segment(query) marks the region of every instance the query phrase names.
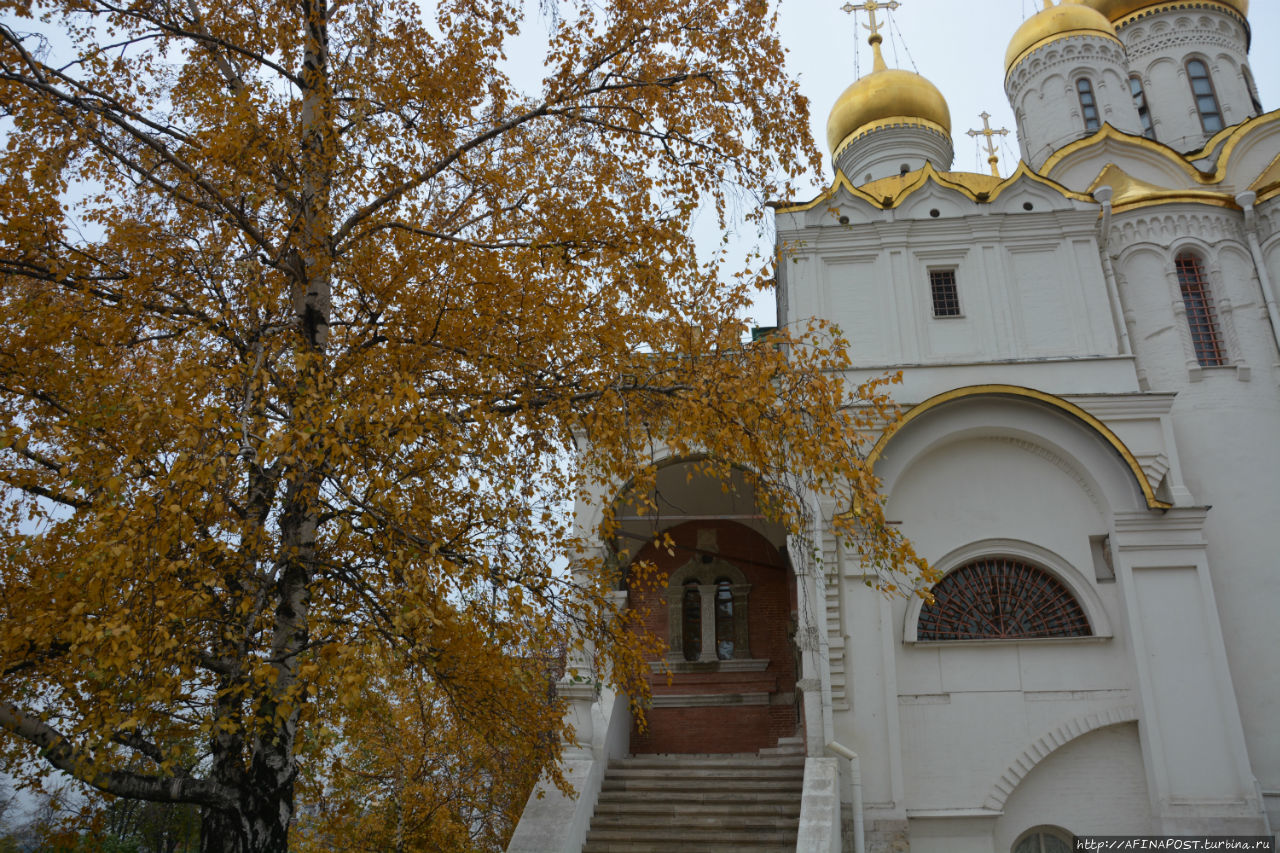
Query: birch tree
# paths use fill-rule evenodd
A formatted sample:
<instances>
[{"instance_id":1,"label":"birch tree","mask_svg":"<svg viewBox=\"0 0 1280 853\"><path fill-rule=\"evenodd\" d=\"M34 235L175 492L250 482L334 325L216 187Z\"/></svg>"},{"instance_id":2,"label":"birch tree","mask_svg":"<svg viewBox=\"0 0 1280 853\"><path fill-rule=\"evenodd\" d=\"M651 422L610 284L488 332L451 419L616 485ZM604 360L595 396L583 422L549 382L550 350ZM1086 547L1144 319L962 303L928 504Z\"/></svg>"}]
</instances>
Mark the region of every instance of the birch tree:
<instances>
[{"instance_id":1,"label":"birch tree","mask_svg":"<svg viewBox=\"0 0 1280 853\"><path fill-rule=\"evenodd\" d=\"M564 510L583 490L645 478L654 440L714 471L733 463L753 472L770 514L798 528L813 493L850 509L840 526L886 574L920 568L909 548L885 526L864 457L870 428L893 416L881 386L846 387L840 334L814 323L745 345L741 316L770 275L766 266L699 262L690 235L693 218L787 197L789 182L818 162L807 132L807 106L784 71L774 6L765 0L548 0L532 11L514 0L294 0L0 0L0 218L0 732L5 766L20 775L59 771L110 795L200 808L202 851L286 851L301 789L320 797L327 774L360 768L332 759L367 723L360 691L396 684L388 709L426 697L467 728L442 730L438 750L480 740L504 720L494 701L527 677L527 651L546 643L591 644L624 687L640 673L642 640L609 610L609 561L586 559ZM541 77L516 80L503 56L523 26L547 32ZM538 732L502 740L538 766L555 757L560 724L553 700Z\"/></svg>"}]
</instances>

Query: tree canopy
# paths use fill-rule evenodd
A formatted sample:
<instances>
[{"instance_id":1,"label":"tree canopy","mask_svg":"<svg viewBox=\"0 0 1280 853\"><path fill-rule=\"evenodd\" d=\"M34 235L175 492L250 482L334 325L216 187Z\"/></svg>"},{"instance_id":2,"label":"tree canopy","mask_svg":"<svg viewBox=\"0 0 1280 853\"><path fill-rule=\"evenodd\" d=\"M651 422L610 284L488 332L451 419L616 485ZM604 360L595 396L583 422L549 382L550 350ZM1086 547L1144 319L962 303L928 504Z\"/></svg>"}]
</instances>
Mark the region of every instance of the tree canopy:
<instances>
[{"instance_id":1,"label":"tree canopy","mask_svg":"<svg viewBox=\"0 0 1280 853\"><path fill-rule=\"evenodd\" d=\"M383 849L490 849L502 840L479 836L485 784L504 767L542 768L557 755L560 715L540 649L591 645L610 677L638 689L639 639L610 610L610 563L580 542L567 511L577 497L649 475L655 441L714 470L732 464L754 472L771 513L799 529L813 494L851 509L841 528L888 572L919 562L884 522L864 458L868 430L893 415L880 385L847 388L839 333L815 323L744 344L743 310L768 281L768 263L699 262L690 234L693 218L787 197L789 181L816 164L804 101L784 70L773 5L765 0L547 0L535 11L514 0L295 0L3 0L0 33L0 381L0 731L0 749L13 773L63 771L106 794L200 808L202 851L284 851L301 802L327 803L350 820L308 824L317 833L350 831ZM523 26L547 30L541 79L516 79L504 52ZM377 835L354 804L371 795L397 813L399 835ZM386 734L409 729L423 749L400 756ZM455 758L484 742L493 751L461 772Z\"/></svg>"}]
</instances>

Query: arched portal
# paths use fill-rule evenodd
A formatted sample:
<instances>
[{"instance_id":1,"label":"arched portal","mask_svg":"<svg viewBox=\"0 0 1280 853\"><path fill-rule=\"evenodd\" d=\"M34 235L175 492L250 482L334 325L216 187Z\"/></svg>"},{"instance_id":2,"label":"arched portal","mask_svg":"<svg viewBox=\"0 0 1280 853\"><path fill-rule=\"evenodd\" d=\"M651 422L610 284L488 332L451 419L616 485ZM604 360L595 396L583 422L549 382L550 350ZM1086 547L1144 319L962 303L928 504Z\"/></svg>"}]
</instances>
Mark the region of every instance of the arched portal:
<instances>
[{"instance_id":1,"label":"arched portal","mask_svg":"<svg viewBox=\"0 0 1280 853\"><path fill-rule=\"evenodd\" d=\"M677 524L640 548L627 573L628 606L641 615L644 625L666 643L666 655L651 662L650 684L653 696L645 730L633 729L630 752L635 753L747 753L774 746L780 738L795 735L798 721L796 702L797 658L794 641L796 598L794 578L780 552L764 535L739 521L706 517Z\"/></svg>"}]
</instances>

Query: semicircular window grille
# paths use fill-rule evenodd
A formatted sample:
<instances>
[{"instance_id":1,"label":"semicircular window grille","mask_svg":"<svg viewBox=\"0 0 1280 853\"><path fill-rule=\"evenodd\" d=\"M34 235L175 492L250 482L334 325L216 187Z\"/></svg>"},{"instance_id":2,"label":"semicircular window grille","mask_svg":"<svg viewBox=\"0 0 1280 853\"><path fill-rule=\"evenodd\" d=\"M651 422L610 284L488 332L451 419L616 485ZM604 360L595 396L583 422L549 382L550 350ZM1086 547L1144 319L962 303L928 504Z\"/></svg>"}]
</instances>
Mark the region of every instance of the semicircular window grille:
<instances>
[{"instance_id":1,"label":"semicircular window grille","mask_svg":"<svg viewBox=\"0 0 1280 853\"><path fill-rule=\"evenodd\" d=\"M922 606L918 622L917 639L921 641L986 639L1018 639L1092 636L1092 631L1083 609L1064 584L1042 569L1011 558L985 558L965 565L949 573L933 588L934 603Z\"/></svg>"}]
</instances>

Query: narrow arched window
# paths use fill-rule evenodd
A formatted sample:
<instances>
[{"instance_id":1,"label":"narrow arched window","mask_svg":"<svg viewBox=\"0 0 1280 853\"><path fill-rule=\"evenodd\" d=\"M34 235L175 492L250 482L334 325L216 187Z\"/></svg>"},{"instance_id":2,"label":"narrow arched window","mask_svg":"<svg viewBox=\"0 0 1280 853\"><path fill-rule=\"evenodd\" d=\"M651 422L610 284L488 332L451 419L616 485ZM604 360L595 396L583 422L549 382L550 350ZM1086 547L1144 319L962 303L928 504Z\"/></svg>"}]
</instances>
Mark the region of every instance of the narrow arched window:
<instances>
[{"instance_id":1,"label":"narrow arched window","mask_svg":"<svg viewBox=\"0 0 1280 853\"><path fill-rule=\"evenodd\" d=\"M1220 366L1224 364L1224 349L1211 294L1208 287L1200 259L1190 252L1183 252L1176 257L1175 265L1187 321L1196 358L1201 366Z\"/></svg>"},{"instance_id":2,"label":"narrow arched window","mask_svg":"<svg viewBox=\"0 0 1280 853\"><path fill-rule=\"evenodd\" d=\"M1255 82L1252 75L1247 67L1242 67L1242 73L1251 101L1254 115L1261 115L1264 111L1257 90Z\"/></svg>"},{"instance_id":3,"label":"narrow arched window","mask_svg":"<svg viewBox=\"0 0 1280 853\"><path fill-rule=\"evenodd\" d=\"M681 619L683 656L686 661L695 661L700 658L702 649L701 628L701 594L698 581L694 578L685 582L683 591Z\"/></svg>"},{"instance_id":4,"label":"narrow arched window","mask_svg":"<svg viewBox=\"0 0 1280 853\"><path fill-rule=\"evenodd\" d=\"M733 658L735 647L735 632L733 590L731 581L721 578L716 582L715 601L715 638L717 659L728 660Z\"/></svg>"},{"instance_id":5,"label":"narrow arched window","mask_svg":"<svg viewBox=\"0 0 1280 853\"><path fill-rule=\"evenodd\" d=\"M923 641L989 639L1018 639L1092 636L1092 631L1083 608L1063 583L1044 570L1015 559L995 557L974 561L947 574L932 590L934 601L923 606L918 620L917 639Z\"/></svg>"},{"instance_id":6,"label":"narrow arched window","mask_svg":"<svg viewBox=\"0 0 1280 853\"><path fill-rule=\"evenodd\" d=\"M1143 136L1152 140L1156 139L1150 111L1141 79L1138 75L1134 75L1129 78L1130 87L1134 103L1142 125Z\"/></svg>"},{"instance_id":7,"label":"narrow arched window","mask_svg":"<svg viewBox=\"0 0 1280 853\"><path fill-rule=\"evenodd\" d=\"M1100 127L1100 116L1095 95L1091 82L1088 78L1081 77L1076 80L1076 86L1086 131L1097 131Z\"/></svg>"},{"instance_id":8,"label":"narrow arched window","mask_svg":"<svg viewBox=\"0 0 1280 853\"><path fill-rule=\"evenodd\" d=\"M1214 133L1223 129L1224 125L1218 101L1206 63L1198 58L1187 61L1186 68L1192 91L1203 129L1207 133Z\"/></svg>"}]
</instances>

